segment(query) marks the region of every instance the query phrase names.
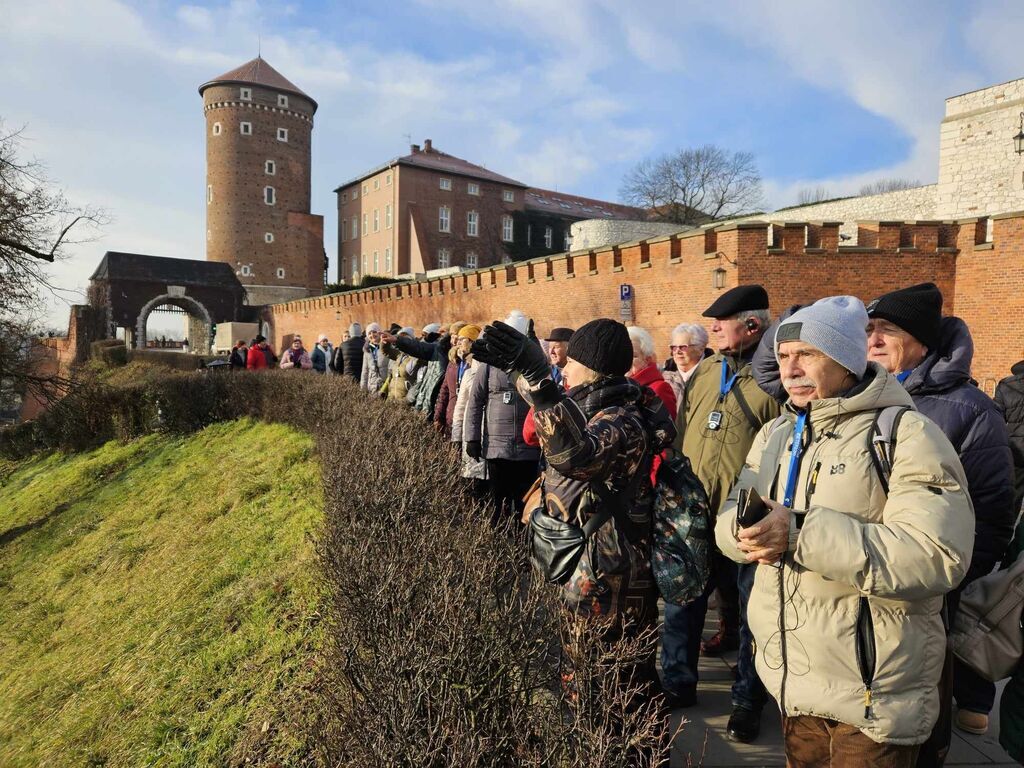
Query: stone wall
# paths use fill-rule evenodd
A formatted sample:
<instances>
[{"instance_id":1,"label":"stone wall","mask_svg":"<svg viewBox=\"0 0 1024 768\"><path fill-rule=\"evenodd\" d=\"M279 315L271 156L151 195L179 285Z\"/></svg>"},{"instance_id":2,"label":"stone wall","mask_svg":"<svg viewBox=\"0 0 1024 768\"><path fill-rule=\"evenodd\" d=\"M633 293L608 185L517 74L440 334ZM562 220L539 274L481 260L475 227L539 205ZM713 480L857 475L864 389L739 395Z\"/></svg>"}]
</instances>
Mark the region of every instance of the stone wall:
<instances>
[{"instance_id":1,"label":"stone wall","mask_svg":"<svg viewBox=\"0 0 1024 768\"><path fill-rule=\"evenodd\" d=\"M975 333L974 375L990 394L995 384L1024 353L1024 341L1009 319L1024 313L1024 296L1018 288L1024 278L1024 212L992 221L992 238L986 243L987 219L968 219L957 222L856 222L859 245L840 245L840 224L741 222L695 230L618 247L580 251L456 275L275 305L265 309L275 348L294 332L311 338L323 330L336 342L351 321L420 326L432 321L462 319L484 323L518 307L534 317L540 335L557 325L575 327L594 317L620 317L619 286L625 283L634 287L634 322L652 332L661 356L667 357L670 330L679 322L709 322L700 313L724 290L740 283L760 282L767 288L776 314L791 304L807 302L826 295L850 293L866 301L891 290L924 281L936 281L945 296L945 312L962 316Z\"/></svg>"},{"instance_id":2,"label":"stone wall","mask_svg":"<svg viewBox=\"0 0 1024 768\"><path fill-rule=\"evenodd\" d=\"M1016 154L1012 140L1020 129L1020 114L1024 107L1024 79L1020 79L946 99L946 116L940 127L939 177L936 218L950 218L996 214L1024 209L1024 157Z\"/></svg>"},{"instance_id":3,"label":"stone wall","mask_svg":"<svg viewBox=\"0 0 1024 768\"><path fill-rule=\"evenodd\" d=\"M591 219L572 223L570 230L573 248L577 250L584 249L601 248L653 237L662 236L695 229L691 226L669 223L625 220Z\"/></svg>"}]
</instances>

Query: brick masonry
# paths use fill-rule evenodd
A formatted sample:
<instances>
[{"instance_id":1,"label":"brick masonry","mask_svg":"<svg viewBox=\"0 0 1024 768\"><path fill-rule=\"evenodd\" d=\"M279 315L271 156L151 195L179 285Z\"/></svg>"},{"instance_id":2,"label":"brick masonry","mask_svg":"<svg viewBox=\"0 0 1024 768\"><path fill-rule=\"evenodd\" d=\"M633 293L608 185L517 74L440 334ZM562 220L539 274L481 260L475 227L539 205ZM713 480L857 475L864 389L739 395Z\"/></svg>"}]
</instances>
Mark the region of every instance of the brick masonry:
<instances>
[{"instance_id":1,"label":"brick masonry","mask_svg":"<svg viewBox=\"0 0 1024 768\"><path fill-rule=\"evenodd\" d=\"M1024 310L1024 299L1018 288L1024 278L1024 213L994 218L991 241L986 242L987 220L968 219L957 222L857 222L859 246L839 245L839 222L744 222L700 229L602 249L581 251L405 284L294 301L266 308L275 346L295 332L311 338L324 331L336 342L350 322L415 325L460 319L485 323L518 307L534 318L540 335L559 325L575 327L596 316L620 317L619 285L634 286L634 323L649 329L665 358L672 328L680 322L708 322L700 314L723 290L741 283L761 282L769 290L774 315L792 304L840 293L851 293L866 301L895 288L929 280L938 283L946 298L945 311L965 318L975 335L975 375L988 393L1014 362L1024 357L1024 340L1005 320ZM713 288L717 272L723 288Z\"/></svg>"}]
</instances>

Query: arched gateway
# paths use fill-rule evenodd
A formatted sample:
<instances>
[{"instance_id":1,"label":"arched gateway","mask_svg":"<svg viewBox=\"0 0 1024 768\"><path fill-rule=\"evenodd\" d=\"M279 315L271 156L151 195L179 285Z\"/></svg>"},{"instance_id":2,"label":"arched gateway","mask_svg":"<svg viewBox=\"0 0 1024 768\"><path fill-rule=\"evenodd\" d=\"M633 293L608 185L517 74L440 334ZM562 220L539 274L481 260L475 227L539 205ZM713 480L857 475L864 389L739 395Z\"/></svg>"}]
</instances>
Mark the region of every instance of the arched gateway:
<instances>
[{"instance_id":1,"label":"arched gateway","mask_svg":"<svg viewBox=\"0 0 1024 768\"><path fill-rule=\"evenodd\" d=\"M115 337L119 328L124 330L126 344L142 350L147 346L146 323L151 313L165 306L176 307L191 317L189 339L194 352L207 352L210 346L210 329L215 323L249 320L255 309L244 305L245 290L228 264L107 251L90 280L89 304L106 311L106 330L108 337Z\"/></svg>"}]
</instances>

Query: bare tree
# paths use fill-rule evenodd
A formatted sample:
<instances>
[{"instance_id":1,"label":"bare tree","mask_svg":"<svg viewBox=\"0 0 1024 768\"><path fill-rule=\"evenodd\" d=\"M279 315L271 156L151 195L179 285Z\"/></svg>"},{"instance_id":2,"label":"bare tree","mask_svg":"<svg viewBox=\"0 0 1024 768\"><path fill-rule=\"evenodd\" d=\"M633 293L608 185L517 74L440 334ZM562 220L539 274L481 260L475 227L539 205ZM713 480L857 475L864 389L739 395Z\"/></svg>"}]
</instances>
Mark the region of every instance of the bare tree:
<instances>
[{"instance_id":1,"label":"bare tree","mask_svg":"<svg viewBox=\"0 0 1024 768\"><path fill-rule=\"evenodd\" d=\"M806 188L799 191L797 199L797 205L803 206L813 204L832 199L834 196L828 189L820 185L812 188Z\"/></svg>"},{"instance_id":2,"label":"bare tree","mask_svg":"<svg viewBox=\"0 0 1024 768\"><path fill-rule=\"evenodd\" d=\"M761 179L753 155L748 152L728 152L712 144L642 160L624 178L620 195L629 204L650 210L653 217L660 220L683 224L696 224L737 214L755 208L761 201Z\"/></svg>"},{"instance_id":3,"label":"bare tree","mask_svg":"<svg viewBox=\"0 0 1024 768\"><path fill-rule=\"evenodd\" d=\"M0 120L0 409L12 408L20 397L29 394L45 398L65 384L56 374L40 372L33 357L31 338L42 331L42 296L46 293L56 294L60 291L51 281L46 266L63 258L69 245L82 242L80 235L103 223L104 216L97 210L73 207L47 176L39 160L26 160L21 156L22 130L8 130Z\"/></svg>"},{"instance_id":4,"label":"bare tree","mask_svg":"<svg viewBox=\"0 0 1024 768\"><path fill-rule=\"evenodd\" d=\"M894 177L892 178L884 178L862 186L859 191L859 196L867 196L916 188L922 186L920 181Z\"/></svg>"}]
</instances>

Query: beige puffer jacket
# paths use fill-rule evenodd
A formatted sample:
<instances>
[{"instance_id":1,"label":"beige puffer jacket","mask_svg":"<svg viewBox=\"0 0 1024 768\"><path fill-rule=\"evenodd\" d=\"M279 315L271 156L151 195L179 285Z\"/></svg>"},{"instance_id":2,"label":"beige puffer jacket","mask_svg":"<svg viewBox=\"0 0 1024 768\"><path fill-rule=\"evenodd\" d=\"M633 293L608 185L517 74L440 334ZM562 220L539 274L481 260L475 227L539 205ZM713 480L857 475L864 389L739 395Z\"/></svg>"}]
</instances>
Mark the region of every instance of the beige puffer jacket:
<instances>
[{"instance_id":1,"label":"beige puffer jacket","mask_svg":"<svg viewBox=\"0 0 1024 768\"><path fill-rule=\"evenodd\" d=\"M748 607L758 673L787 716L811 715L853 724L874 741L908 745L925 742L940 710L937 688L947 643L941 617L942 597L962 580L970 562L975 524L963 470L954 450L938 426L914 410L904 413L896 431L895 458L886 497L868 450L868 436L878 410L895 405L914 407L903 387L875 363L870 363L865 379L850 395L811 403L794 502L793 526L783 568L759 565ZM785 423L773 430L770 422L759 433L716 526L716 540L724 554L745 563L735 535L738 489L754 486L763 497L782 501L789 465L789 445L796 414L787 406ZM784 595L784 623L779 597Z\"/></svg>"}]
</instances>

